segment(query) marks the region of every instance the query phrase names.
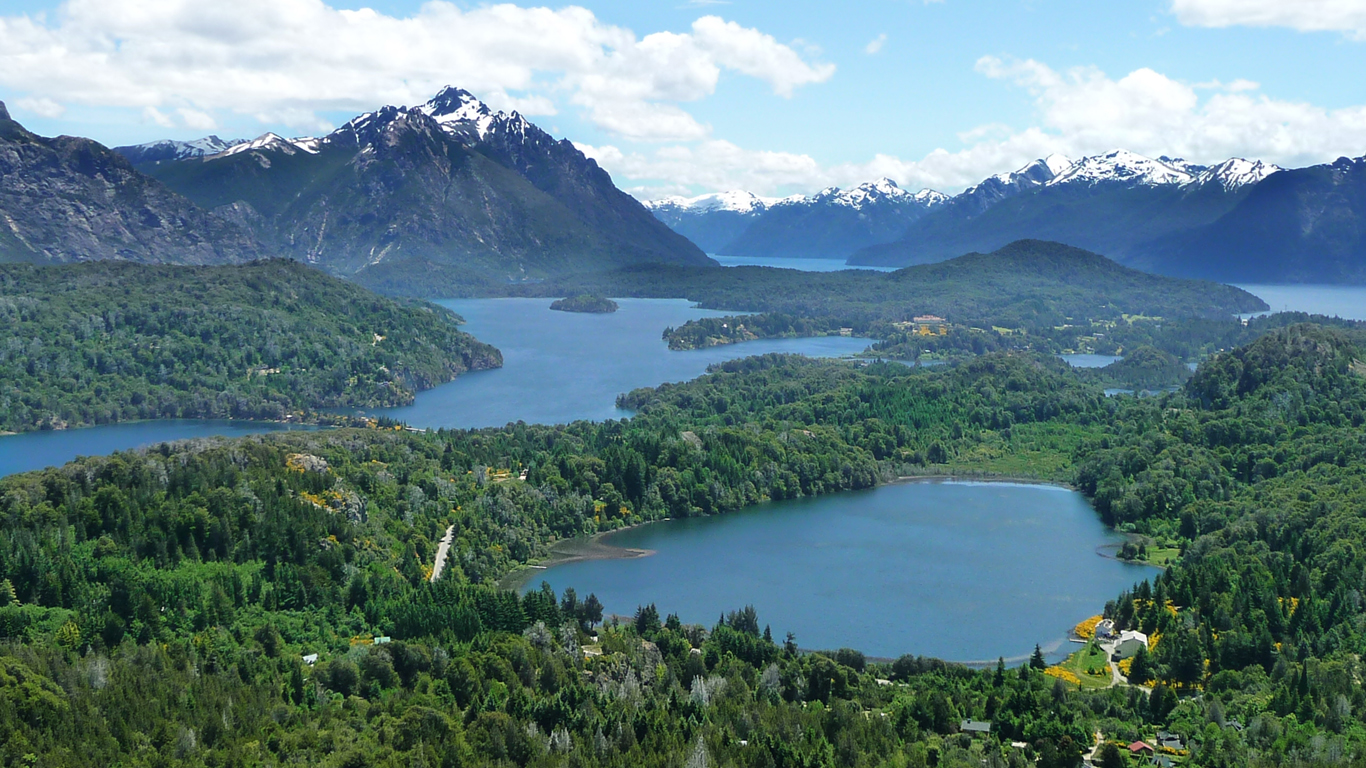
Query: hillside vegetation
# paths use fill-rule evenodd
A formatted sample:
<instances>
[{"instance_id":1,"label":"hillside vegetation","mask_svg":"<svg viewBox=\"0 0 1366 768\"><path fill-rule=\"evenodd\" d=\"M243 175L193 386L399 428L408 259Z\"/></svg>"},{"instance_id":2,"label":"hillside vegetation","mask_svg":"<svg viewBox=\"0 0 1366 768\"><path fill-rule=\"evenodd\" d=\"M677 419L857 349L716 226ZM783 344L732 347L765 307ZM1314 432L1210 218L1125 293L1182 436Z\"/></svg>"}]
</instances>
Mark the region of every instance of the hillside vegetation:
<instances>
[{"instance_id":1,"label":"hillside vegetation","mask_svg":"<svg viewBox=\"0 0 1366 768\"><path fill-rule=\"evenodd\" d=\"M100 262L58 266L0 265L0 429L16 431L107 423L131 419L186 417L280 418L303 410L343 406L389 406L410 402L415 392L448 381L464 371L501 366L500 352L460 331L456 315L435 306L386 298L294 262L278 260L225 267L179 267Z\"/></svg>"},{"instance_id":2,"label":"hillside vegetation","mask_svg":"<svg viewBox=\"0 0 1366 768\"><path fill-rule=\"evenodd\" d=\"M1336 329L1300 324L1278 330L1204 365L1183 391L1159 398L1107 398L1056 360L1000 353L934 372L773 356L730 362L695 382L633 392L622 401L639 413L629 421L428 433L352 430L193 442L101 458L0 480L0 633L0 755L35 765L267 764L505 766L1075 766L1097 732L1124 745L1162 728L1182 735L1188 762L1203 766L1351 765L1366 749L1366 696L1358 682L1366 639L1359 596L1366 588L1366 439L1366 384L1362 349ZM1162 574L1094 610L1154 638L1153 650L1129 669L1135 687L1081 690L1041 663L979 671L910 656L874 665L853 649L806 654L740 605L711 627L682 625L664 606L643 605L631 620L603 624L597 599L534 589L521 598L488 585L559 538L665 517L722 513L760 501L858 488L910 473L1024 474L1070 482L1091 498L1104 521L1179 558ZM428 583L436 542L449 526L453 543L445 576ZM958 733L962 717L993 721L991 736L975 740Z\"/></svg>"}]
</instances>

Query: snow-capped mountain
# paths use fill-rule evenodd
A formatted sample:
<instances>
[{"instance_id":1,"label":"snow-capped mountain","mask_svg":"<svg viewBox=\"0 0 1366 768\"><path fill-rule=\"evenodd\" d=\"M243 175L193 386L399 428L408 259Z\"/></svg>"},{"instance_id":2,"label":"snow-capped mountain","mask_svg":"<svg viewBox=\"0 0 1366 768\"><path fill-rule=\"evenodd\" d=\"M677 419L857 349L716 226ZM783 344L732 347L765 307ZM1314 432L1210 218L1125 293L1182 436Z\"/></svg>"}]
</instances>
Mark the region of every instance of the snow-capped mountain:
<instances>
[{"instance_id":1,"label":"snow-capped mountain","mask_svg":"<svg viewBox=\"0 0 1366 768\"><path fill-rule=\"evenodd\" d=\"M206 161L234 155L255 150L263 150L280 151L290 154L301 151L311 154L316 154L323 140L318 138L306 137L287 139L272 132L268 132L250 141L238 142L221 151L205 157Z\"/></svg>"},{"instance_id":2,"label":"snow-capped mountain","mask_svg":"<svg viewBox=\"0 0 1366 768\"><path fill-rule=\"evenodd\" d=\"M952 204L962 211L964 215L972 216L982 212L999 202L1026 190L1035 188L1047 183L1072 166L1074 161L1062 155L1055 154L1034 161L1015 171L991 176L950 199Z\"/></svg>"},{"instance_id":3,"label":"snow-capped mountain","mask_svg":"<svg viewBox=\"0 0 1366 768\"><path fill-rule=\"evenodd\" d=\"M1198 186L1210 183L1219 183L1226 191L1234 191L1246 186L1257 184L1270 175L1283 169L1276 165L1257 160L1253 161L1240 158L1234 158L1206 169L1196 177L1193 184Z\"/></svg>"},{"instance_id":4,"label":"snow-capped mountain","mask_svg":"<svg viewBox=\"0 0 1366 768\"><path fill-rule=\"evenodd\" d=\"M1118 182L1134 186L1140 185L1157 186L1170 184L1181 185L1194 181L1198 172L1181 161L1166 161L1150 158L1125 150L1115 150L1104 154L1086 157L1079 160L1047 182L1048 187L1069 184L1093 184Z\"/></svg>"},{"instance_id":5,"label":"snow-capped mountain","mask_svg":"<svg viewBox=\"0 0 1366 768\"><path fill-rule=\"evenodd\" d=\"M517 114L495 111L462 89L448 88L416 107L388 106L361 114L324 136L288 139L272 133L225 148L198 161L157 165L148 171L194 201L250 228L277 251L387 290L456 296L478 282L516 280L646 263L711 264L702 251L649 214L639 203L613 185L610 176L569 142L557 140Z\"/></svg>"},{"instance_id":6,"label":"snow-capped mountain","mask_svg":"<svg viewBox=\"0 0 1366 768\"><path fill-rule=\"evenodd\" d=\"M122 155L135 165L158 162L200 158L216 154L243 143L240 139L224 140L214 134L200 139L189 141L163 140L130 146L118 147L113 150Z\"/></svg>"},{"instance_id":7,"label":"snow-capped mountain","mask_svg":"<svg viewBox=\"0 0 1366 768\"><path fill-rule=\"evenodd\" d=\"M697 214L721 212L732 212L740 214L748 214L761 212L785 199L801 199L801 195L794 198L783 198L761 197L741 189L722 192L705 194L693 197L674 196L642 201L645 207L658 215L662 211L681 213L686 212Z\"/></svg>"}]
</instances>

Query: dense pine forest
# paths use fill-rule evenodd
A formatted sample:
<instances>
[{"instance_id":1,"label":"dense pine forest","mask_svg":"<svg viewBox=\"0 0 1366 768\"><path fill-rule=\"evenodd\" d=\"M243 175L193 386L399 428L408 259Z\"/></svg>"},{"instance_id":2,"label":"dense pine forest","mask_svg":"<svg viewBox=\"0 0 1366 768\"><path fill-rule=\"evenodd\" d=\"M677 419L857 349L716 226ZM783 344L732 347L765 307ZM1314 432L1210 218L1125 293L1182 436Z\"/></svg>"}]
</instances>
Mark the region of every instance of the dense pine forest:
<instances>
[{"instance_id":1,"label":"dense pine forest","mask_svg":"<svg viewBox=\"0 0 1366 768\"><path fill-rule=\"evenodd\" d=\"M1186 740L1174 759L1200 766L1357 765L1366 757L1366 697L1360 685L1366 581L1366 353L1344 330L1304 323L1275 330L1204 363L1182 390L1156 398L1108 397L1057 360L1020 353L992 353L937 371L773 356L726 363L695 382L636 391L621 400L639 414L627 421L427 433L366 429L185 442L2 479L0 484L0 725L3 761L18 765L921 766L1076 766L1098 732L1117 745L1166 729ZM664 604L609 618L593 595L498 591L497 581L559 540L659 518L725 513L758 502L865 487L913 475L1030 476L1074 485L1092 499L1104 520L1150 548L1175 552L1171 568L1094 610L1157 639L1121 687L1085 691L1036 665L978 670L911 656L878 664L849 649L812 653L741 605L710 627L682 625ZM430 582L437 542L449 528L453 545L441 579ZM1111 745L1096 754L1100 765L1137 765ZM994 721L988 737L960 732L966 718Z\"/></svg>"},{"instance_id":2,"label":"dense pine forest","mask_svg":"<svg viewBox=\"0 0 1366 768\"><path fill-rule=\"evenodd\" d=\"M146 418L211 417L278 419L325 407L401 405L412 401L414 392L445 382L468 370L501 366L500 353L457 329L458 317L434 305L385 298L292 261L276 260L229 267L148 266L116 262L91 262L58 266L0 264L0 430L19 431L70 427Z\"/></svg>"}]
</instances>

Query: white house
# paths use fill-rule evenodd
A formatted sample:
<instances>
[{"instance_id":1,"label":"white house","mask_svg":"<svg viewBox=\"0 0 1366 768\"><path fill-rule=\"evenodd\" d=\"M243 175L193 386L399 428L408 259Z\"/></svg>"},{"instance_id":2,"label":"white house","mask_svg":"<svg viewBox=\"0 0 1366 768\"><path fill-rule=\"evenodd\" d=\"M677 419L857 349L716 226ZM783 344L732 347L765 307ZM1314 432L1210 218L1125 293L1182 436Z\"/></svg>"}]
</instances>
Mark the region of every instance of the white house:
<instances>
[{"instance_id":1,"label":"white house","mask_svg":"<svg viewBox=\"0 0 1366 768\"><path fill-rule=\"evenodd\" d=\"M1148 637L1143 633L1130 630L1126 630L1121 632L1119 641L1116 646L1116 653L1120 659L1130 658L1136 654L1140 647L1146 648L1148 644Z\"/></svg>"},{"instance_id":2,"label":"white house","mask_svg":"<svg viewBox=\"0 0 1366 768\"><path fill-rule=\"evenodd\" d=\"M1094 630L1094 634L1097 639L1105 640L1114 636L1115 626L1113 621L1109 619L1105 619L1098 623Z\"/></svg>"}]
</instances>

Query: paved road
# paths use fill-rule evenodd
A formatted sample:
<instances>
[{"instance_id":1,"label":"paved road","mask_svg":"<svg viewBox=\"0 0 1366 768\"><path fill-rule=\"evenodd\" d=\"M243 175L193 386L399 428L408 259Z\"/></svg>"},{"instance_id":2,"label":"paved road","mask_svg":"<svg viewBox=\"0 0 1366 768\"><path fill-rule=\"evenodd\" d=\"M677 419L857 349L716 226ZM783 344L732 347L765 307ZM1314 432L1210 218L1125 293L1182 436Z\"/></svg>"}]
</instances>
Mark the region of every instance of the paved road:
<instances>
[{"instance_id":1,"label":"paved road","mask_svg":"<svg viewBox=\"0 0 1366 768\"><path fill-rule=\"evenodd\" d=\"M444 569L454 531L453 525L448 528L439 544L434 566L430 581L435 582L440 576Z\"/></svg>"}]
</instances>

